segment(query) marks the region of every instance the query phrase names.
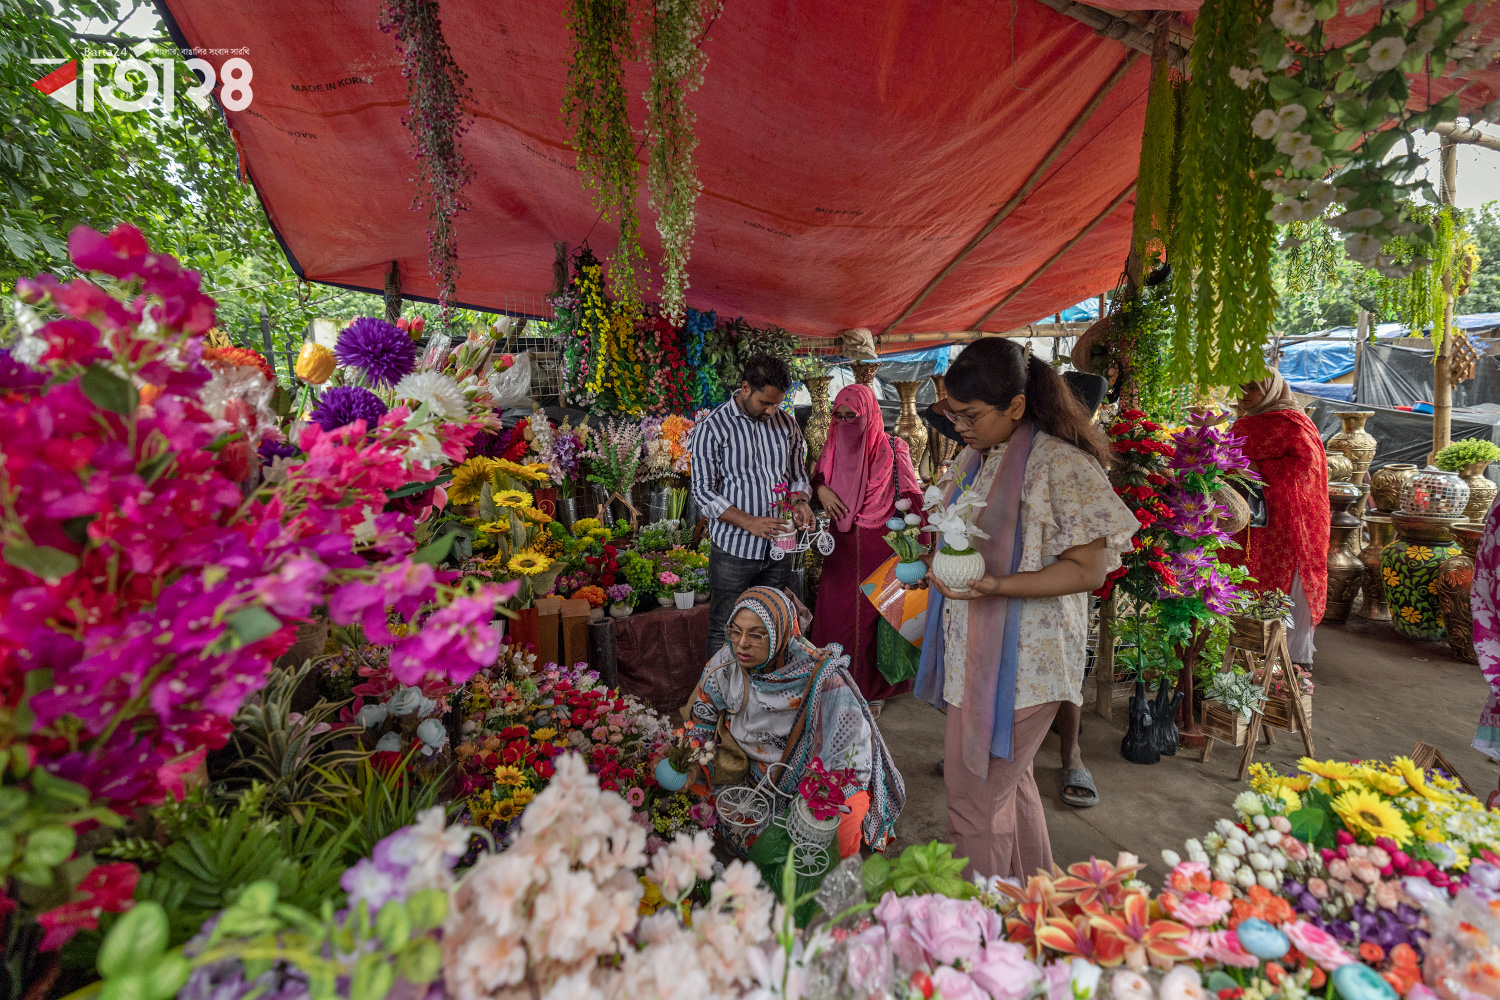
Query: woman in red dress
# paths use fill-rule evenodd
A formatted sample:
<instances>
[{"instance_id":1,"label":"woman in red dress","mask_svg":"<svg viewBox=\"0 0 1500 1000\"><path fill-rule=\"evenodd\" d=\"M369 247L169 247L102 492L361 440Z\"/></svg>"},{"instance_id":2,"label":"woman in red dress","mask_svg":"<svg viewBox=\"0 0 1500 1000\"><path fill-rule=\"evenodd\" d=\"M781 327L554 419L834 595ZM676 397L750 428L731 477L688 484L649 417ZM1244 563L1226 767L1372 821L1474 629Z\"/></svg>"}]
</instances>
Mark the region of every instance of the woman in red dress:
<instances>
[{"instance_id":1,"label":"woman in red dress","mask_svg":"<svg viewBox=\"0 0 1500 1000\"><path fill-rule=\"evenodd\" d=\"M1244 385L1233 432L1244 439L1243 451L1263 480L1268 516L1266 528L1247 528L1241 538L1243 563L1256 581L1248 585L1258 590L1277 589L1292 597L1294 623L1287 637L1290 657L1298 665L1311 666L1314 652L1313 633L1324 612L1327 590L1327 560L1331 518L1325 450L1317 429L1295 401L1288 385L1279 374Z\"/></svg>"},{"instance_id":2,"label":"woman in red dress","mask_svg":"<svg viewBox=\"0 0 1500 1000\"><path fill-rule=\"evenodd\" d=\"M893 555L883 538L898 496L912 500L912 511L921 510L921 489L905 442L885 433L877 398L871 388L857 384L844 387L835 399L832 425L825 447L816 465L812 482L823 509L833 518L834 550L824 561L809 639L821 649L836 641L850 658L850 671L863 695L877 711L884 698L910 690L910 680L893 686L878 669L876 656L878 612L860 589L860 584Z\"/></svg>"}]
</instances>

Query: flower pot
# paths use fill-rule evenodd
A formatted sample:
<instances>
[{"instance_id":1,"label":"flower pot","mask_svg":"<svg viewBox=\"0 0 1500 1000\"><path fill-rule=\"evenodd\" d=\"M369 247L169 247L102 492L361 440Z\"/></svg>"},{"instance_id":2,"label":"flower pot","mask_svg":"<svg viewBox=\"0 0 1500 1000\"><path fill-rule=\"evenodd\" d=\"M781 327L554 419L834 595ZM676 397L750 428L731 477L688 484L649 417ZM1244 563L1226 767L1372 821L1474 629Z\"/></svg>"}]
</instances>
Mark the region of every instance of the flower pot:
<instances>
[{"instance_id":1,"label":"flower pot","mask_svg":"<svg viewBox=\"0 0 1500 1000\"><path fill-rule=\"evenodd\" d=\"M572 496L557 499L557 512L556 519L562 522L564 526L570 529L578 518L577 498Z\"/></svg>"},{"instance_id":2,"label":"flower pot","mask_svg":"<svg viewBox=\"0 0 1500 1000\"><path fill-rule=\"evenodd\" d=\"M787 533L775 536L772 540L775 547L783 551L790 551L797 545L797 533L793 531Z\"/></svg>"},{"instance_id":3,"label":"flower pot","mask_svg":"<svg viewBox=\"0 0 1500 1000\"><path fill-rule=\"evenodd\" d=\"M925 579L927 572L927 565L921 561L898 562L894 571L897 578L902 584L914 585Z\"/></svg>"},{"instance_id":4,"label":"flower pot","mask_svg":"<svg viewBox=\"0 0 1500 1000\"><path fill-rule=\"evenodd\" d=\"M1446 639L1437 592L1438 571L1443 562L1461 550L1452 540L1453 519L1423 517L1397 513L1392 516L1399 538L1383 550L1380 564L1386 599L1390 606L1393 627L1397 633L1409 638L1440 641Z\"/></svg>"},{"instance_id":5,"label":"flower pot","mask_svg":"<svg viewBox=\"0 0 1500 1000\"><path fill-rule=\"evenodd\" d=\"M615 603L610 606L608 612L611 617L618 619L629 617L633 613L633 609L631 605L627 603Z\"/></svg>"},{"instance_id":6,"label":"flower pot","mask_svg":"<svg viewBox=\"0 0 1500 1000\"><path fill-rule=\"evenodd\" d=\"M1400 510L1401 492L1406 481L1417 474L1417 466L1407 463L1396 463L1383 466L1370 474L1371 501L1377 510L1388 513Z\"/></svg>"},{"instance_id":7,"label":"flower pot","mask_svg":"<svg viewBox=\"0 0 1500 1000\"><path fill-rule=\"evenodd\" d=\"M1464 516L1468 522L1483 523L1500 490L1496 483L1487 478L1485 473L1489 463L1479 461L1466 466L1461 471L1461 478L1469 487L1469 501L1464 511Z\"/></svg>"},{"instance_id":8,"label":"flower pot","mask_svg":"<svg viewBox=\"0 0 1500 1000\"><path fill-rule=\"evenodd\" d=\"M982 555L973 549L959 554L952 553L944 546L932 560L932 575L950 589L963 590L968 589L968 581L985 576L985 563Z\"/></svg>"},{"instance_id":9,"label":"flower pot","mask_svg":"<svg viewBox=\"0 0 1500 1000\"><path fill-rule=\"evenodd\" d=\"M708 591L694 592L694 603L699 604L706 603L709 599L710 595Z\"/></svg>"},{"instance_id":10,"label":"flower pot","mask_svg":"<svg viewBox=\"0 0 1500 1000\"><path fill-rule=\"evenodd\" d=\"M1394 539L1394 528L1389 516L1372 513L1364 515L1369 535L1369 544L1359 553L1358 558L1362 565L1362 578L1363 600L1357 613L1362 617L1378 621L1389 621L1392 617L1386 597L1380 564L1382 551Z\"/></svg>"},{"instance_id":11,"label":"flower pot","mask_svg":"<svg viewBox=\"0 0 1500 1000\"><path fill-rule=\"evenodd\" d=\"M1129 699L1129 726L1121 744L1121 754L1127 761L1144 765L1155 764L1160 761L1161 755L1155 744L1153 729L1154 717L1152 713L1153 701L1147 693L1144 681L1135 681L1135 692Z\"/></svg>"},{"instance_id":12,"label":"flower pot","mask_svg":"<svg viewBox=\"0 0 1500 1000\"><path fill-rule=\"evenodd\" d=\"M606 615L605 609L601 607L591 607L589 611L589 622L595 622L602 621Z\"/></svg>"},{"instance_id":13,"label":"flower pot","mask_svg":"<svg viewBox=\"0 0 1500 1000\"><path fill-rule=\"evenodd\" d=\"M1183 692L1175 690L1174 684L1164 677L1159 679L1156 693L1151 710L1152 720L1150 727L1150 737L1157 752L1162 755L1175 755L1179 746L1179 731L1176 721L1177 710L1185 696Z\"/></svg>"},{"instance_id":14,"label":"flower pot","mask_svg":"<svg viewBox=\"0 0 1500 1000\"><path fill-rule=\"evenodd\" d=\"M686 592L674 592L673 599L678 610L689 610L693 607L694 601L694 593L690 591Z\"/></svg>"},{"instance_id":15,"label":"flower pot","mask_svg":"<svg viewBox=\"0 0 1500 1000\"><path fill-rule=\"evenodd\" d=\"M1407 480L1402 488L1400 512L1404 514L1454 518L1462 517L1469 501L1469 487L1459 476L1457 472L1448 472L1428 467Z\"/></svg>"},{"instance_id":16,"label":"flower pot","mask_svg":"<svg viewBox=\"0 0 1500 1000\"><path fill-rule=\"evenodd\" d=\"M667 758L663 758L657 763L654 773L657 782L663 789L674 792L679 791L686 786L688 776L675 768Z\"/></svg>"},{"instance_id":17,"label":"flower pot","mask_svg":"<svg viewBox=\"0 0 1500 1000\"><path fill-rule=\"evenodd\" d=\"M661 595L657 595L657 601L660 607L673 607L675 603L673 596Z\"/></svg>"},{"instance_id":18,"label":"flower pot","mask_svg":"<svg viewBox=\"0 0 1500 1000\"><path fill-rule=\"evenodd\" d=\"M1481 523L1455 524L1453 531L1461 546L1461 552L1448 558L1439 566L1436 584L1446 637L1453 655L1471 664L1478 661L1473 639L1473 620L1470 598L1473 582L1477 547L1483 535L1484 527Z\"/></svg>"}]
</instances>

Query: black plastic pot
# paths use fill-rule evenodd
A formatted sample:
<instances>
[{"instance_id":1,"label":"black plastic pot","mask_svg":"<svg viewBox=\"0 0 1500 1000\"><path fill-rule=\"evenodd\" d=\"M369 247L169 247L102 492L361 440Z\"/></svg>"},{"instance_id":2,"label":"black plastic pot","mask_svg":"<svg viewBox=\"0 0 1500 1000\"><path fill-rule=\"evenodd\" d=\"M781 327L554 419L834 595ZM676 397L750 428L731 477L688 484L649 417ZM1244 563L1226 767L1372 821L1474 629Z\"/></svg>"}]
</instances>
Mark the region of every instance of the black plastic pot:
<instances>
[{"instance_id":1,"label":"black plastic pot","mask_svg":"<svg viewBox=\"0 0 1500 1000\"><path fill-rule=\"evenodd\" d=\"M1128 761L1139 764L1157 764L1162 756L1157 748L1153 730L1154 716L1154 702L1147 694L1144 682L1138 680L1135 684L1135 692L1129 700L1129 726L1121 744L1121 754Z\"/></svg>"},{"instance_id":2,"label":"black plastic pot","mask_svg":"<svg viewBox=\"0 0 1500 1000\"><path fill-rule=\"evenodd\" d=\"M1153 716L1152 732L1154 746L1161 755L1175 755L1179 746L1179 731L1176 722L1177 710L1184 697L1183 692L1176 690L1174 684L1163 677L1159 682L1151 711Z\"/></svg>"}]
</instances>

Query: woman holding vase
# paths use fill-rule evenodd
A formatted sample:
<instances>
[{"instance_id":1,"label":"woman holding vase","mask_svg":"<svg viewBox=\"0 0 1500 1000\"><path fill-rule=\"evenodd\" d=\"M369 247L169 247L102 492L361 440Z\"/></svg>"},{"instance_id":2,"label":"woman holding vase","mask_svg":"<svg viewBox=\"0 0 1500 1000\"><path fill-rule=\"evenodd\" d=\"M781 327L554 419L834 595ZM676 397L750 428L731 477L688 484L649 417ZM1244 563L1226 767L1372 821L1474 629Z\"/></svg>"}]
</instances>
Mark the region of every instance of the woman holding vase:
<instances>
[{"instance_id":1,"label":"woman holding vase","mask_svg":"<svg viewBox=\"0 0 1500 1000\"><path fill-rule=\"evenodd\" d=\"M972 545L982 558L983 573L967 580L942 580L946 555L930 556L932 594L915 693L947 713L944 768L950 837L972 870L985 876L1020 877L1051 868L1052 853L1031 762L1062 702L1080 703L1087 653L1089 593L1101 586L1130 546L1139 522L1113 492L1104 470L1111 458L1108 443L1082 404L1052 367L1007 339L983 339L964 349L947 374L950 414L966 445L946 478L929 491L930 503L969 511ZM950 549L968 544L959 532L947 531L944 544Z\"/></svg>"},{"instance_id":2,"label":"woman holding vase","mask_svg":"<svg viewBox=\"0 0 1500 1000\"><path fill-rule=\"evenodd\" d=\"M905 441L885 433L877 398L870 387L856 384L845 387L836 397L830 431L812 478L815 495L833 520L834 550L824 561L809 639L819 647L837 642L849 656L851 674L877 714L887 697L910 690L910 680L894 685L880 671L877 660L877 627L884 619L859 588L865 579L891 557L892 551L883 538L898 499L906 499L914 511L920 507L921 488ZM895 640L906 641L887 624Z\"/></svg>"}]
</instances>

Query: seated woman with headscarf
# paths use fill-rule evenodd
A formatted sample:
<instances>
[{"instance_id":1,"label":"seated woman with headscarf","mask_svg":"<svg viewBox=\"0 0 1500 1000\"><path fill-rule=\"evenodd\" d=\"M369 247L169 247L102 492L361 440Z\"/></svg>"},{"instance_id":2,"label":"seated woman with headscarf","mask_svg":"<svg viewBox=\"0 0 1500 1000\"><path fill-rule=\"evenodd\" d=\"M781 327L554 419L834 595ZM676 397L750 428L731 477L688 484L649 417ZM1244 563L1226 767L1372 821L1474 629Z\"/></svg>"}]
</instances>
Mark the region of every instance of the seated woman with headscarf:
<instances>
[{"instance_id":1,"label":"seated woman with headscarf","mask_svg":"<svg viewBox=\"0 0 1500 1000\"><path fill-rule=\"evenodd\" d=\"M710 659L688 706L689 734L720 746L706 777L715 792L739 783L759 784L773 764L783 763L785 768L773 768L772 781L784 797L794 796L808 765L817 758L827 770L852 769L854 777L843 789L849 810L841 819L837 838L840 858L857 854L862 839L878 850L884 848L904 803L904 786L865 701L849 672L848 658L837 643L820 650L801 637L794 606L782 592L765 586L747 590L733 607L726 631L727 644Z\"/></svg>"}]
</instances>

